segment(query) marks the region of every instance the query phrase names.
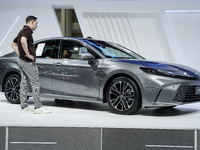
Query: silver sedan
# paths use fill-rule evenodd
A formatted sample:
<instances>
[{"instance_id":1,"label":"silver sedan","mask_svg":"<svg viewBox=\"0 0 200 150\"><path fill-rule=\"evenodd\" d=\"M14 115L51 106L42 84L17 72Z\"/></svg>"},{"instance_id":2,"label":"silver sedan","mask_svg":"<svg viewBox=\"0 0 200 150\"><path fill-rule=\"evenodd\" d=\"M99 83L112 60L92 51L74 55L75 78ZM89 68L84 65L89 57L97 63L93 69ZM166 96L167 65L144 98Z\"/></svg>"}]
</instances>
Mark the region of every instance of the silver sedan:
<instances>
[{"instance_id":1,"label":"silver sedan","mask_svg":"<svg viewBox=\"0 0 200 150\"><path fill-rule=\"evenodd\" d=\"M186 66L162 62L154 62L146 60L142 57L130 50L117 44L105 41L90 39L92 38L74 38L58 37L39 40L34 43L35 45L37 57L36 62L39 70L41 89L40 88L41 97L48 97L57 99L61 99L83 101L97 101L107 103L113 112L123 114L132 114L138 111L142 107L173 107L182 104L200 101L200 76L199 72ZM17 65L18 59L17 55L13 52L0 58L0 91L4 92L7 99L10 103L20 103L19 91L20 85L20 72ZM31 88L29 88L28 96L31 96Z\"/></svg>"}]
</instances>

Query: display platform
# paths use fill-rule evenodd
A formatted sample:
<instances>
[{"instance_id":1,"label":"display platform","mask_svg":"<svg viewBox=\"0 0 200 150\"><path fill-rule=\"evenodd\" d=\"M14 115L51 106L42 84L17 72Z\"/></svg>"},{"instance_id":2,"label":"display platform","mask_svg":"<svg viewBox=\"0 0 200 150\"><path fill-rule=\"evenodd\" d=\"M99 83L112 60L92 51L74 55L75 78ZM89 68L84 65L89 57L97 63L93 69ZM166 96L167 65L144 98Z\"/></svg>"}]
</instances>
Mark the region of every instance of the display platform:
<instances>
[{"instance_id":1,"label":"display platform","mask_svg":"<svg viewBox=\"0 0 200 150\"><path fill-rule=\"evenodd\" d=\"M176 149L200 149L200 103L196 103L179 106L169 109L142 109L134 115L119 115L111 112L107 104L76 101L53 101L55 99L41 98L44 107L52 111L51 114L20 113L20 106L15 104L10 104L6 99L3 93L0 93L0 148L8 150L12 149L73 149L109 150L116 149L114 150L132 149L136 150L147 149ZM33 99L30 97L29 104L33 106Z\"/></svg>"}]
</instances>

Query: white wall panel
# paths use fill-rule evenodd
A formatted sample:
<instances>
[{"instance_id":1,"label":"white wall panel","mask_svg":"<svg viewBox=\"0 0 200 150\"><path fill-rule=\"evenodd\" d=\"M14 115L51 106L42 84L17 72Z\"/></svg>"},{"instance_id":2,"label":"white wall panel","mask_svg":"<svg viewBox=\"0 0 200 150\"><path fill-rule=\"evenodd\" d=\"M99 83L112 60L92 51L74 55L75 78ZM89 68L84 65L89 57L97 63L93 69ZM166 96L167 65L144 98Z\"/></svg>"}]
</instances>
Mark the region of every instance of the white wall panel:
<instances>
[{"instance_id":1,"label":"white wall panel","mask_svg":"<svg viewBox=\"0 0 200 150\"><path fill-rule=\"evenodd\" d=\"M141 55L148 59L164 61L171 61L171 57L167 55L167 50L165 46L164 48L164 42L160 32L163 32L158 29L160 28L156 18L134 18L130 21L132 22L132 26L138 48Z\"/></svg>"},{"instance_id":2,"label":"white wall panel","mask_svg":"<svg viewBox=\"0 0 200 150\"><path fill-rule=\"evenodd\" d=\"M111 17L109 13L104 13L104 16L101 17L105 17L106 23L104 26L104 29L106 29L110 32L105 32L107 37L111 37L111 39L108 38L107 40L112 41L118 43L119 40L118 40L116 32L118 32L114 29L113 25L113 21L112 23Z\"/></svg>"},{"instance_id":3,"label":"white wall panel","mask_svg":"<svg viewBox=\"0 0 200 150\"><path fill-rule=\"evenodd\" d=\"M33 6L25 5L0 5L0 22L1 26L0 43L0 56L8 53L13 51L12 47L11 49L11 44L13 40L17 35L20 30L22 29L25 24L25 20L28 15L34 15L38 17L38 28L34 31L33 36L34 40L38 40L38 39L50 37L55 36L62 36L58 22L53 9L52 6L48 5L41 5L43 6L37 5L31 5Z\"/></svg>"},{"instance_id":4,"label":"white wall panel","mask_svg":"<svg viewBox=\"0 0 200 150\"><path fill-rule=\"evenodd\" d=\"M172 29L175 41L176 42L180 57L182 58L182 63L186 65L190 64L190 66L199 70L200 70L200 24L200 11L173 11L167 13L167 17L168 17L171 28Z\"/></svg>"},{"instance_id":5,"label":"white wall panel","mask_svg":"<svg viewBox=\"0 0 200 150\"><path fill-rule=\"evenodd\" d=\"M166 47L163 45L166 45L161 35L162 29L159 24L157 15L154 13L117 13L111 12L113 13L107 13L83 12L83 16L87 27L88 34L94 38L99 39L111 41L122 45L140 54L148 59L160 60L165 61L171 61L171 57L172 56L168 55Z\"/></svg>"}]
</instances>

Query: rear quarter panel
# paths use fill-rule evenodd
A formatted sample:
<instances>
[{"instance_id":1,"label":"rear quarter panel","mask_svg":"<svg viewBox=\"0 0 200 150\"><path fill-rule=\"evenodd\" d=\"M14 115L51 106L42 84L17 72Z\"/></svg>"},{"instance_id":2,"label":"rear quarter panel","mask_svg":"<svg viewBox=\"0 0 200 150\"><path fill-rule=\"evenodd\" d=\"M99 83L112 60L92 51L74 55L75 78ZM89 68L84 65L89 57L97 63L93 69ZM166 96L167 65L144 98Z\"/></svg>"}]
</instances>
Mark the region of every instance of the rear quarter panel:
<instances>
[{"instance_id":1,"label":"rear quarter panel","mask_svg":"<svg viewBox=\"0 0 200 150\"><path fill-rule=\"evenodd\" d=\"M14 57L1 57L0 60L0 91L4 92L3 91L3 85L6 78L7 77L11 74L14 73L20 74L20 72L18 66L18 58Z\"/></svg>"}]
</instances>

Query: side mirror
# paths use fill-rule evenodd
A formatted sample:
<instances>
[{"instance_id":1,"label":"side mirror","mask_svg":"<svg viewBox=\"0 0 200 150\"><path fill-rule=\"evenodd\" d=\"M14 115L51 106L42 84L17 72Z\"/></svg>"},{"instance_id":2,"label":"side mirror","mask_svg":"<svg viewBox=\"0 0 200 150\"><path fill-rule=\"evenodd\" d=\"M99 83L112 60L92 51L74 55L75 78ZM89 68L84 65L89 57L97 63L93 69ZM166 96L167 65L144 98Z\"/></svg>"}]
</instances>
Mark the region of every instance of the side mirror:
<instances>
[{"instance_id":1,"label":"side mirror","mask_svg":"<svg viewBox=\"0 0 200 150\"><path fill-rule=\"evenodd\" d=\"M89 60L93 59L93 55L87 52L86 52L79 54L79 58L83 60Z\"/></svg>"}]
</instances>

